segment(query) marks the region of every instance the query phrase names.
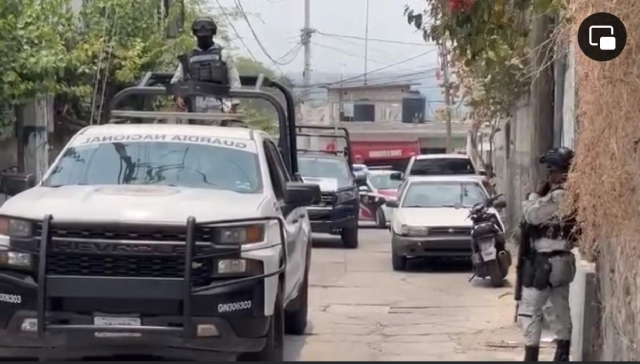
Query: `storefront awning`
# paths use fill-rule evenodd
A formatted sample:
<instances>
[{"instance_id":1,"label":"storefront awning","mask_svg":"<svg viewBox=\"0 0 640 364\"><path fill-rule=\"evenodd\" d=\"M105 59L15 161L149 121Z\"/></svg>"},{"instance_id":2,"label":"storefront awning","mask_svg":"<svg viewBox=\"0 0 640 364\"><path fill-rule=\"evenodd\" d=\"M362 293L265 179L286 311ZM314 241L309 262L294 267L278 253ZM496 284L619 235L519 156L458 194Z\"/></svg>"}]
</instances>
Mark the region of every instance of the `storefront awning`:
<instances>
[{"instance_id":1,"label":"storefront awning","mask_svg":"<svg viewBox=\"0 0 640 364\"><path fill-rule=\"evenodd\" d=\"M352 142L351 146L353 158L355 163L364 163L371 160L392 160L405 159L420 154L420 146L418 142L404 141L406 142Z\"/></svg>"}]
</instances>

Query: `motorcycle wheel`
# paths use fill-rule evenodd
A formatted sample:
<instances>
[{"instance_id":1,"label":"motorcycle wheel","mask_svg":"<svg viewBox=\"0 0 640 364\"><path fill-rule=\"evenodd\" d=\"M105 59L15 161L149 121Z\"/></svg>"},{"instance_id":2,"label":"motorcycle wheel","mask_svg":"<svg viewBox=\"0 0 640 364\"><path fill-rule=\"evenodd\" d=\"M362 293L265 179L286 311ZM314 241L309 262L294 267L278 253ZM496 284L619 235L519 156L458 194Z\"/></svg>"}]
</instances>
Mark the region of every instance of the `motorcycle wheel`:
<instances>
[{"instance_id":1,"label":"motorcycle wheel","mask_svg":"<svg viewBox=\"0 0 640 364\"><path fill-rule=\"evenodd\" d=\"M486 263L487 270L489 274L491 281L493 287L502 287L504 284L504 277L501 269L499 264L497 260L493 260Z\"/></svg>"}]
</instances>

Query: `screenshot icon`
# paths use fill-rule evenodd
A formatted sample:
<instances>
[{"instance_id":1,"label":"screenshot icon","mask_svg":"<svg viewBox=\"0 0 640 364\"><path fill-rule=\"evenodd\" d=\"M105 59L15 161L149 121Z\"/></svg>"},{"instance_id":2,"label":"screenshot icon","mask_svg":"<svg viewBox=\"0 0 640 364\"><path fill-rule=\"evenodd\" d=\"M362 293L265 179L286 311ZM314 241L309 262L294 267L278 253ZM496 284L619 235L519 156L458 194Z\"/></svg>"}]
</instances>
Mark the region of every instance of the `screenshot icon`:
<instances>
[{"instance_id":1,"label":"screenshot icon","mask_svg":"<svg viewBox=\"0 0 640 364\"><path fill-rule=\"evenodd\" d=\"M613 60L621 54L626 44L627 35L625 26L619 18L612 14L608 13L595 13L584 19L578 30L578 42L581 49L586 56L593 60L603 62Z\"/></svg>"}]
</instances>

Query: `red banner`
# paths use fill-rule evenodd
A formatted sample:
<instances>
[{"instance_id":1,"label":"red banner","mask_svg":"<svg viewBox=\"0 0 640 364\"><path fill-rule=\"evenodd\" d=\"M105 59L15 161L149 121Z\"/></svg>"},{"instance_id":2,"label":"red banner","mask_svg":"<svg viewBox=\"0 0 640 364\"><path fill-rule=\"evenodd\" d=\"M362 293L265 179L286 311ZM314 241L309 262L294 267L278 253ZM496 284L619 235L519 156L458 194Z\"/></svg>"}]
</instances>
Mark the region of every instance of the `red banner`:
<instances>
[{"instance_id":1,"label":"red banner","mask_svg":"<svg viewBox=\"0 0 640 364\"><path fill-rule=\"evenodd\" d=\"M393 160L409 158L420 154L420 147L418 142L352 142L351 148L355 164L356 163L363 163L370 160Z\"/></svg>"}]
</instances>

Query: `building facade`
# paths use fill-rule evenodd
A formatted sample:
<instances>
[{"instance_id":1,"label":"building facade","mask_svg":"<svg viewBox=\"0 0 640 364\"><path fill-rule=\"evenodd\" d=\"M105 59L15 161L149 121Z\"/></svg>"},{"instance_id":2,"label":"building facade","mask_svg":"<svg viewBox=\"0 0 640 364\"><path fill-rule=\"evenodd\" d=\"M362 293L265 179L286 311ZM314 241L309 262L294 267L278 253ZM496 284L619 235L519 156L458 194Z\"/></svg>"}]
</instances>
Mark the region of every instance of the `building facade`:
<instances>
[{"instance_id":1,"label":"building facade","mask_svg":"<svg viewBox=\"0 0 640 364\"><path fill-rule=\"evenodd\" d=\"M353 120L354 117L357 121L384 122L399 122L402 117L402 107L404 98L411 96L411 87L418 84L409 83L393 84L377 84L370 85L356 84L336 86L327 88L327 109L326 114L330 123ZM360 105L363 109L367 106L372 106L373 112L372 120L357 120L357 113Z\"/></svg>"}]
</instances>

